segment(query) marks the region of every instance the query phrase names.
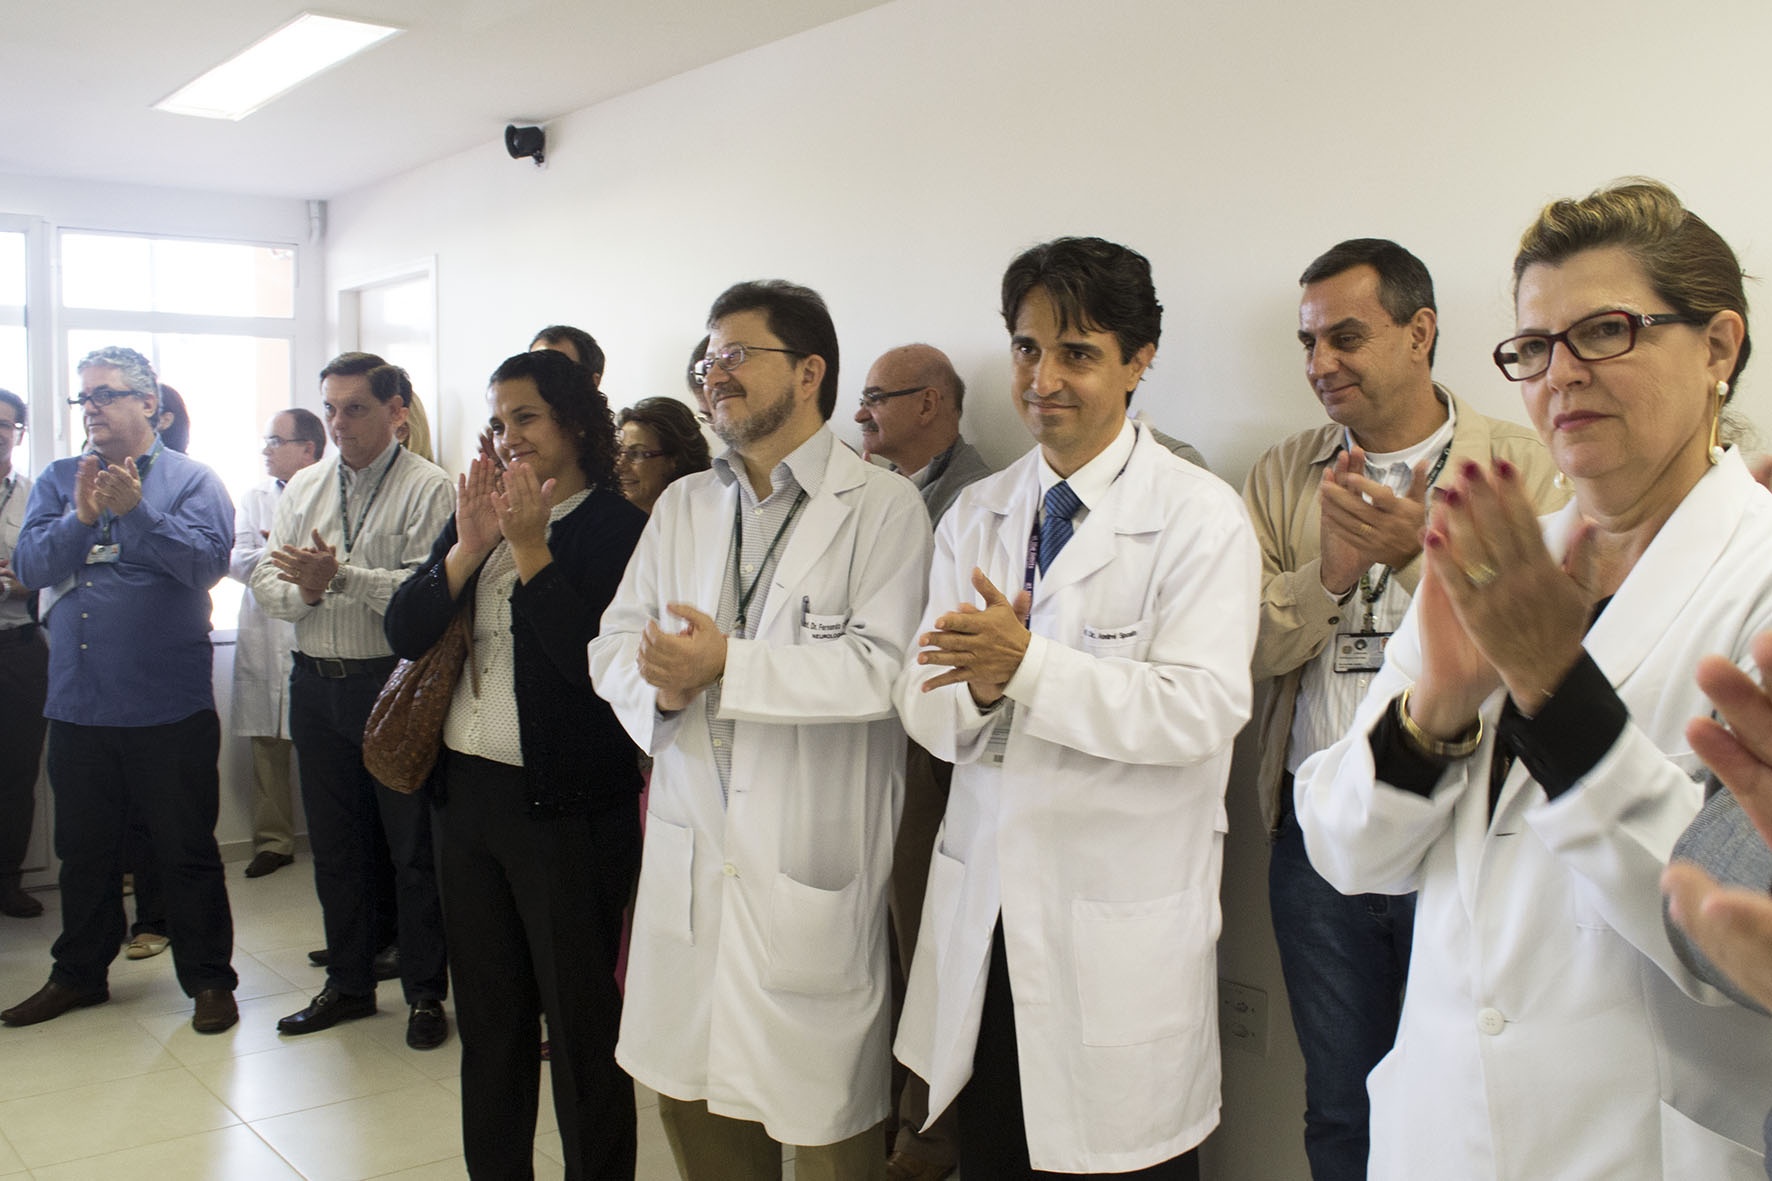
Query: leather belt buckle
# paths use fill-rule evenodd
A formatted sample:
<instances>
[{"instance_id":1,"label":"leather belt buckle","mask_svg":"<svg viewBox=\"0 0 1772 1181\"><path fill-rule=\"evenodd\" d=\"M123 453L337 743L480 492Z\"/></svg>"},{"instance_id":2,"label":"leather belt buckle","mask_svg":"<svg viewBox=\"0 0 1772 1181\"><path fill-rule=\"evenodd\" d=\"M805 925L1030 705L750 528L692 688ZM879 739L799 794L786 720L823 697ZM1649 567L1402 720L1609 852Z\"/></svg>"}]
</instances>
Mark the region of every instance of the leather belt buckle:
<instances>
[{"instance_id":1,"label":"leather belt buckle","mask_svg":"<svg viewBox=\"0 0 1772 1181\"><path fill-rule=\"evenodd\" d=\"M350 673L345 660L334 658L323 658L309 657L313 661L314 669L320 676L330 679L342 679L348 677Z\"/></svg>"}]
</instances>

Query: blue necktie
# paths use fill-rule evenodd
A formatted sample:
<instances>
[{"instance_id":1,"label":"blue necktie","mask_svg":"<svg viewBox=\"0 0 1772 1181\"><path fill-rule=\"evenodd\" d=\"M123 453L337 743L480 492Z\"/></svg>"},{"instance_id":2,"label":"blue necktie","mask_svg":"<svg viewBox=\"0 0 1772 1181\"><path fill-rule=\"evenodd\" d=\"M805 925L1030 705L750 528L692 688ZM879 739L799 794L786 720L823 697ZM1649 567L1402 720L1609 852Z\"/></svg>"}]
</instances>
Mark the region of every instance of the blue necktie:
<instances>
[{"instance_id":1,"label":"blue necktie","mask_svg":"<svg viewBox=\"0 0 1772 1181\"><path fill-rule=\"evenodd\" d=\"M1038 563L1041 574L1045 574L1051 562L1070 539L1073 532L1071 517L1083 504L1066 481L1060 481L1044 495L1044 516L1041 524Z\"/></svg>"}]
</instances>

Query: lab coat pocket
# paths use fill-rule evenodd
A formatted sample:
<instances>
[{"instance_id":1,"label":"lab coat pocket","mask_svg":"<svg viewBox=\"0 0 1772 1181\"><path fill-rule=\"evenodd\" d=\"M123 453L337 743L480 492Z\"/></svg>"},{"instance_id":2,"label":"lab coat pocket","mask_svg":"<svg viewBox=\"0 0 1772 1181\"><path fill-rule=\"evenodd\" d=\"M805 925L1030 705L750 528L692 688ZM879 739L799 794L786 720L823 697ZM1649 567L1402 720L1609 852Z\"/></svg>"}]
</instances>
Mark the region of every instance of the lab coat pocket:
<instances>
[{"instance_id":1,"label":"lab coat pocket","mask_svg":"<svg viewBox=\"0 0 1772 1181\"><path fill-rule=\"evenodd\" d=\"M952 937L957 921L965 876L965 862L947 853L942 840L938 839L932 858L926 886L926 902L917 944L918 948L932 948L938 976L946 980L945 963L951 953Z\"/></svg>"},{"instance_id":2,"label":"lab coat pocket","mask_svg":"<svg viewBox=\"0 0 1772 1181\"><path fill-rule=\"evenodd\" d=\"M808 885L779 872L770 890L768 924L768 957L763 984L769 989L808 994L835 994L864 987L868 981L869 953L872 949L863 918L861 880L858 876L839 889L830 890Z\"/></svg>"},{"instance_id":3,"label":"lab coat pocket","mask_svg":"<svg viewBox=\"0 0 1772 1181\"><path fill-rule=\"evenodd\" d=\"M1143 1044L1184 1033L1204 1020L1207 983L1214 968L1207 910L1212 903L1195 888L1160 898L1129 902L1072 901L1072 924L1082 1037L1085 1045L1112 1046Z\"/></svg>"},{"instance_id":4,"label":"lab coat pocket","mask_svg":"<svg viewBox=\"0 0 1772 1181\"><path fill-rule=\"evenodd\" d=\"M1121 658L1137 661L1146 660L1150 645L1150 620L1144 619L1133 623L1104 627L1085 625L1083 629L1083 648L1089 655L1100 658Z\"/></svg>"},{"instance_id":5,"label":"lab coat pocket","mask_svg":"<svg viewBox=\"0 0 1772 1181\"><path fill-rule=\"evenodd\" d=\"M1761 1181L1765 1177L1763 1153L1706 1127L1663 1101L1660 1106L1662 1168L1661 1175L1668 1178L1705 1178L1720 1181Z\"/></svg>"},{"instance_id":6,"label":"lab coat pocket","mask_svg":"<svg viewBox=\"0 0 1772 1181\"><path fill-rule=\"evenodd\" d=\"M649 809L643 845L644 885L638 901L637 916L653 933L693 946L693 909L694 833L692 828L670 823Z\"/></svg>"}]
</instances>

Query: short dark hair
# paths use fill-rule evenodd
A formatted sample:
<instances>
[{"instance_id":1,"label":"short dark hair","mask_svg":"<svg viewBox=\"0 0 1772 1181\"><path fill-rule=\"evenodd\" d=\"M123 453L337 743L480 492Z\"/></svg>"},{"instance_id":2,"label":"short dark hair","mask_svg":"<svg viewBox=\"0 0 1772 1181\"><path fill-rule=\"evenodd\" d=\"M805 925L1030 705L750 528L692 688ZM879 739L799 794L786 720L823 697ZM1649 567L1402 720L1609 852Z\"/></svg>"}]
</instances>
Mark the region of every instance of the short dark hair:
<instances>
[{"instance_id":1,"label":"short dark hair","mask_svg":"<svg viewBox=\"0 0 1772 1181\"><path fill-rule=\"evenodd\" d=\"M1149 260L1128 247L1094 237L1062 237L1026 250L1011 262L1002 279L1001 311L1007 329L1013 334L1021 305L1034 287L1041 287L1053 301L1063 329L1111 332L1118 340L1123 364L1145 345L1157 346L1161 331L1162 308L1156 297Z\"/></svg>"},{"instance_id":2,"label":"short dark hair","mask_svg":"<svg viewBox=\"0 0 1772 1181\"><path fill-rule=\"evenodd\" d=\"M313 457L317 461L324 456L327 438L324 426L320 418L311 411L301 408L290 408L280 413L290 416L294 424L294 441L311 443Z\"/></svg>"},{"instance_id":3,"label":"short dark hair","mask_svg":"<svg viewBox=\"0 0 1772 1181\"><path fill-rule=\"evenodd\" d=\"M15 422L20 425L26 425L27 415L27 410L24 398L9 390L0 387L0 401L12 406L15 410Z\"/></svg>"},{"instance_id":4,"label":"short dark hair","mask_svg":"<svg viewBox=\"0 0 1772 1181\"><path fill-rule=\"evenodd\" d=\"M744 282L731 286L717 298L710 311L707 326L711 331L719 320L731 315L754 310L763 312L769 329L788 349L807 357L818 355L824 362L825 367L819 393L819 408L822 418L828 421L834 411L837 398L839 363L838 339L828 308L821 296L809 288L778 279Z\"/></svg>"},{"instance_id":5,"label":"short dark hair","mask_svg":"<svg viewBox=\"0 0 1772 1181\"><path fill-rule=\"evenodd\" d=\"M532 351L538 343L550 345L566 343L571 345L581 364L585 365L599 381L605 370L606 358L604 352L590 333L569 325L550 325L538 331L529 343Z\"/></svg>"},{"instance_id":6,"label":"short dark hair","mask_svg":"<svg viewBox=\"0 0 1772 1181\"><path fill-rule=\"evenodd\" d=\"M620 411L617 417L618 428L632 422L649 428L657 435L661 447L674 462L673 480L692 473L709 469L711 465L710 450L690 408L676 399L663 397L648 397Z\"/></svg>"},{"instance_id":7,"label":"short dark hair","mask_svg":"<svg viewBox=\"0 0 1772 1181\"><path fill-rule=\"evenodd\" d=\"M159 432L162 441L166 447L181 453L188 451L191 426L189 414L181 394L175 388L164 382L159 382L160 400L156 416L171 413L172 421L165 429Z\"/></svg>"},{"instance_id":8,"label":"short dark hair","mask_svg":"<svg viewBox=\"0 0 1772 1181\"><path fill-rule=\"evenodd\" d=\"M532 381L565 435L576 440L578 464L593 487L615 489L616 426L607 401L595 383L591 371L564 354L549 349L518 353L502 362L489 378L488 385L524 379Z\"/></svg>"},{"instance_id":9,"label":"short dark hair","mask_svg":"<svg viewBox=\"0 0 1772 1181\"><path fill-rule=\"evenodd\" d=\"M704 359L712 336L704 334L691 353L685 372L686 384L692 397L699 397L703 387L698 379L697 366Z\"/></svg>"},{"instance_id":10,"label":"short dark hair","mask_svg":"<svg viewBox=\"0 0 1772 1181\"><path fill-rule=\"evenodd\" d=\"M404 369L390 364L375 354L360 352L346 352L337 356L321 370L320 381L336 376L363 376L368 378L370 391L379 402L386 403L396 395L400 397L403 405L410 406L413 392L409 376Z\"/></svg>"},{"instance_id":11,"label":"short dark hair","mask_svg":"<svg viewBox=\"0 0 1772 1181\"><path fill-rule=\"evenodd\" d=\"M1321 255L1308 266L1299 279L1300 287L1332 278L1358 266L1370 266L1378 275L1378 301L1396 325L1406 325L1422 307L1437 313L1432 277L1420 259L1394 241L1375 238L1360 238L1343 241ZM1438 326L1428 355L1429 365L1433 363L1439 339Z\"/></svg>"}]
</instances>

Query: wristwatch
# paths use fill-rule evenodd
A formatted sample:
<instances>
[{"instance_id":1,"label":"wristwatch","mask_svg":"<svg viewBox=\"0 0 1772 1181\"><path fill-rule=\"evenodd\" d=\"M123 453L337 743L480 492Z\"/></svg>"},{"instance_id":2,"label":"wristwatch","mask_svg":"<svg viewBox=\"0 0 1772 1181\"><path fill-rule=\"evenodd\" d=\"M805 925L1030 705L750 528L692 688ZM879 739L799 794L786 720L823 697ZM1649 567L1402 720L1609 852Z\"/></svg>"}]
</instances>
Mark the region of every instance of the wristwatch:
<instances>
[{"instance_id":1,"label":"wristwatch","mask_svg":"<svg viewBox=\"0 0 1772 1181\"><path fill-rule=\"evenodd\" d=\"M342 593L345 589L347 580L346 573L347 567L340 565L326 587L326 591L333 594Z\"/></svg>"}]
</instances>

